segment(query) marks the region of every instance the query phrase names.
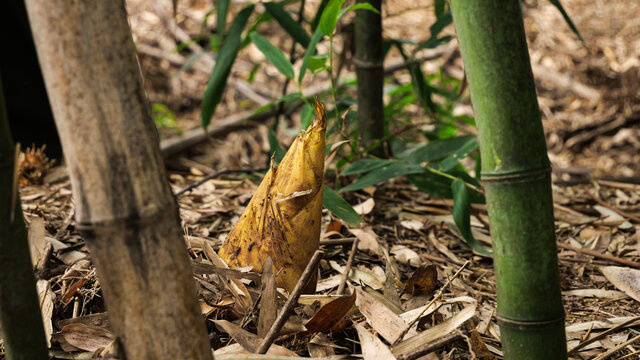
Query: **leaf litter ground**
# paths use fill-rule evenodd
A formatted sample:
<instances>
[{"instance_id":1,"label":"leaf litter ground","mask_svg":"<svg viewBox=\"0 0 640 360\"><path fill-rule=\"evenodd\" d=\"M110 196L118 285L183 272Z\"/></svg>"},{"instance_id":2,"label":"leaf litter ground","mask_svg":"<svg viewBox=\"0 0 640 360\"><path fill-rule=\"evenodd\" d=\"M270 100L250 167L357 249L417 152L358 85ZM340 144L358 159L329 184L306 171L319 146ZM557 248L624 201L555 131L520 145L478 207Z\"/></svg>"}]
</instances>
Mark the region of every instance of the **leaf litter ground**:
<instances>
[{"instance_id":1,"label":"leaf litter ground","mask_svg":"<svg viewBox=\"0 0 640 360\"><path fill-rule=\"evenodd\" d=\"M577 359L636 357L638 332L640 239L637 233L640 202L638 119L640 96L637 84L640 28L629 10L632 0L606 5L575 0L563 2L588 44L584 47L571 34L555 9L548 4L528 2L524 12L553 172L558 252L569 348L582 347L571 355ZM354 229L341 224L324 211L319 284L316 295L302 296L276 342L279 354L322 357L363 355L367 358L417 358L421 351L433 350L425 359L501 358L499 332L495 322L495 280L491 260L472 253L461 240L452 222L452 201L432 198L398 179L376 187L345 195L362 213L368 226ZM30 226L30 242L39 280L38 285L47 332L56 358L91 358L95 352L105 358L113 341L95 273L80 236L75 231L70 186L61 167L52 169L43 185L22 187L21 192L25 214ZM184 230L213 349L255 348L269 326L258 319L272 319L289 294L276 293L266 297L268 280L248 269L224 269L215 254L252 195L260 177L226 175L207 182L178 198ZM147 2L131 1L128 5L152 102L164 102L178 114L179 125L186 130L193 125L210 66L197 65L185 72L176 71L189 58L183 54L170 55L176 35L166 30L159 38L155 29L168 18ZM266 163L268 144L266 127L259 125L254 130L231 133L169 160L175 192L218 170L250 166L261 167ZM220 119L279 97L281 79L270 69L261 70L250 88L242 86L256 54L246 50L234 71L233 80L219 111ZM417 35L406 26L430 15L431 11L409 1L389 3L385 25L389 36L409 38ZM194 34L204 6L180 4L178 21L188 34ZM480 241L491 242L485 207L473 206L472 231ZM425 66L442 67L453 76L461 74L460 58L455 50ZM344 295L332 295L341 284L355 240L357 245ZM396 74L396 81L407 81L405 73ZM400 343L398 338L415 339Z\"/></svg>"}]
</instances>

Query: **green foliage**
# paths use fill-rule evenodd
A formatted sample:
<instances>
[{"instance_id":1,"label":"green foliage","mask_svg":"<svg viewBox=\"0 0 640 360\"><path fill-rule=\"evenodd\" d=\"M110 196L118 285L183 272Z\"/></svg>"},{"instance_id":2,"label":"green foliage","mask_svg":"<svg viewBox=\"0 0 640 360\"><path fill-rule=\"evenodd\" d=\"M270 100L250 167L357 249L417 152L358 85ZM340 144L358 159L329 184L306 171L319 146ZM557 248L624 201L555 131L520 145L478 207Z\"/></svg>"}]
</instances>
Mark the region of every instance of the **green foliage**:
<instances>
[{"instance_id":1,"label":"green foliage","mask_svg":"<svg viewBox=\"0 0 640 360\"><path fill-rule=\"evenodd\" d=\"M351 205L347 202L337 193L327 186L324 186L323 197L323 204L325 208L326 208L338 217L353 226L357 226L363 220L360 215L356 212Z\"/></svg>"},{"instance_id":2,"label":"green foliage","mask_svg":"<svg viewBox=\"0 0 640 360\"><path fill-rule=\"evenodd\" d=\"M574 24L570 17L559 0L549 0L560 12L563 17L565 21L571 29L584 44L584 40L577 28Z\"/></svg>"},{"instance_id":3,"label":"green foliage","mask_svg":"<svg viewBox=\"0 0 640 360\"><path fill-rule=\"evenodd\" d=\"M275 132L273 128L269 128L268 135L268 139L270 147L270 152L274 157L274 165L279 164L286 154L286 150L282 146L278 140Z\"/></svg>"},{"instance_id":4,"label":"green foliage","mask_svg":"<svg viewBox=\"0 0 640 360\"><path fill-rule=\"evenodd\" d=\"M323 35L319 27L315 31L305 52L298 77L298 83L301 84L306 72L308 66L309 58L315 53L315 49L318 43L322 39Z\"/></svg>"},{"instance_id":5,"label":"green foliage","mask_svg":"<svg viewBox=\"0 0 640 360\"><path fill-rule=\"evenodd\" d=\"M320 19L319 27L323 35L328 36L332 35L336 27L339 16L340 10L345 1L346 0L330 0L327 6L324 10Z\"/></svg>"},{"instance_id":6,"label":"green foliage","mask_svg":"<svg viewBox=\"0 0 640 360\"><path fill-rule=\"evenodd\" d=\"M216 8L217 12L216 13L217 17L216 21L217 27L217 31L220 36L224 36L226 28L227 17L230 1L231 0L216 0Z\"/></svg>"},{"instance_id":7,"label":"green foliage","mask_svg":"<svg viewBox=\"0 0 640 360\"><path fill-rule=\"evenodd\" d=\"M175 116L167 106L159 103L152 104L152 115L155 123L158 128L163 128L174 131L177 134L182 134L182 130L178 126L177 121Z\"/></svg>"},{"instance_id":8,"label":"green foliage","mask_svg":"<svg viewBox=\"0 0 640 360\"><path fill-rule=\"evenodd\" d=\"M250 5L241 10L236 17L233 22L218 54L214 68L208 82L204 95L201 112L201 119L203 127L207 127L211 120L216 108L220 101L232 66L239 50L241 39L241 35L254 8L254 5Z\"/></svg>"},{"instance_id":9,"label":"green foliage","mask_svg":"<svg viewBox=\"0 0 640 360\"><path fill-rule=\"evenodd\" d=\"M281 73L289 79L293 80L294 76L294 71L293 67L291 63L279 49L272 44L265 38L254 32L249 35L253 42L258 48L265 56L276 68Z\"/></svg>"},{"instance_id":10,"label":"green foliage","mask_svg":"<svg viewBox=\"0 0 640 360\"><path fill-rule=\"evenodd\" d=\"M264 5L266 9L288 34L298 43L307 49L310 41L310 37L304 28L299 23L292 19L290 15L286 12L281 4L276 2L266 2Z\"/></svg>"},{"instance_id":11,"label":"green foliage","mask_svg":"<svg viewBox=\"0 0 640 360\"><path fill-rule=\"evenodd\" d=\"M461 80L447 77L442 71L425 75L420 63L413 61L414 54L421 49L437 47L451 40L451 36L443 36L442 31L453 22L446 1L436 0L434 4L435 22L431 24L429 38L418 44L396 38L385 45L387 50L394 46L405 59L411 79L411 84L388 84L384 89L390 101L384 106L386 139L393 149L394 157L386 160L367 156L368 149L361 148L355 124L356 110L341 118L339 114L356 103L349 91L358 85L352 80L343 81L339 89L332 78L331 96L334 100L334 111L327 111L329 123L327 130L328 138L338 133L347 141L338 154L335 176L337 192L328 187L324 189L324 204L332 213L354 227L363 220L340 195L383 183L391 179L404 176L417 188L434 196L455 199L454 217L466 241L473 247L473 240L469 240L465 234L469 226L469 203L484 202L483 195L477 191L481 186L459 162L464 158L477 155L477 141L473 135L459 135L460 124L473 124L473 118L453 115L453 110L460 100ZM263 3L267 12L257 17L251 25L247 26L253 7L249 6L238 13L226 34L219 29L219 39L223 39L217 55L217 62L208 84L202 108L202 123L207 126L220 100L229 72L239 49L252 42L288 80L294 80L299 89L308 72L314 75L324 72L332 73L333 61L333 37L340 19L346 12L359 9L378 12L369 4L361 3L344 7L345 0L323 0L310 23L310 32L304 28L305 19L294 20L286 8L288 1ZM305 48L297 78L293 65L284 52L258 33L260 24L274 20L296 43ZM314 118L314 110L299 90L285 95L255 110L256 114L281 105L298 102L303 104L300 114L300 129L306 129ZM433 129L428 131L412 131L407 138L391 134L391 129L415 126L415 111L408 109L416 103L421 105L425 113L433 122ZM270 150L278 163L287 151L277 140L276 128L270 128L268 135ZM331 46L329 52L317 53L317 47L327 36ZM219 3L218 20L228 12L228 3ZM246 30L249 35L242 40L241 33Z\"/></svg>"},{"instance_id":12,"label":"green foliage","mask_svg":"<svg viewBox=\"0 0 640 360\"><path fill-rule=\"evenodd\" d=\"M484 247L476 240L471 231L470 218L470 206L471 200L467 186L461 179L456 179L451 185L454 198L454 206L453 215L456 225L460 231L463 238L470 247L479 253L488 256L492 253Z\"/></svg>"}]
</instances>

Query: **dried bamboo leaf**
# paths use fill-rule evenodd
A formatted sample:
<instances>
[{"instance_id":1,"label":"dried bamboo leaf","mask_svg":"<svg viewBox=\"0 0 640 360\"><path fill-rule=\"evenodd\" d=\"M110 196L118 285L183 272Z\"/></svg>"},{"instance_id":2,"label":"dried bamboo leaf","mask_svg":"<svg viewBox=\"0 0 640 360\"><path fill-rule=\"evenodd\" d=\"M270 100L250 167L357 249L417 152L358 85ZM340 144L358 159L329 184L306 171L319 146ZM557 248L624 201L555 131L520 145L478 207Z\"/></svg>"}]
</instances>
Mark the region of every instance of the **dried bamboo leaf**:
<instances>
[{"instance_id":1,"label":"dried bamboo leaf","mask_svg":"<svg viewBox=\"0 0 640 360\"><path fill-rule=\"evenodd\" d=\"M356 288L356 305L360 311L365 317L368 324L382 336L386 340L390 343L394 343L406 330L410 326L390 309L377 300L373 296L358 288Z\"/></svg>"},{"instance_id":2,"label":"dried bamboo leaf","mask_svg":"<svg viewBox=\"0 0 640 360\"><path fill-rule=\"evenodd\" d=\"M623 267L611 266L606 266L599 269L612 284L634 299L640 302L640 270Z\"/></svg>"},{"instance_id":3,"label":"dried bamboo leaf","mask_svg":"<svg viewBox=\"0 0 640 360\"><path fill-rule=\"evenodd\" d=\"M356 323L354 326L358 332L358 336L360 340L361 347L364 360L395 360L396 358L389 349L379 338L372 334L361 325Z\"/></svg>"}]
</instances>

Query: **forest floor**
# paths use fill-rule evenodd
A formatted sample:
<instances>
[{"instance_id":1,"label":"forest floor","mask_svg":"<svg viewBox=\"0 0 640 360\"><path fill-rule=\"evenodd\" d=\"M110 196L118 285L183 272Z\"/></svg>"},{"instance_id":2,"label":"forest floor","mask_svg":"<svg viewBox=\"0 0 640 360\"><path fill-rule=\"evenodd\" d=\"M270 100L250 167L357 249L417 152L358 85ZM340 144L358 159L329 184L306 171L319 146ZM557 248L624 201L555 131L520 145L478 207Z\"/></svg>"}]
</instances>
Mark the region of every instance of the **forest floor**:
<instances>
[{"instance_id":1,"label":"forest floor","mask_svg":"<svg viewBox=\"0 0 640 360\"><path fill-rule=\"evenodd\" d=\"M587 339L598 338L570 356L576 359L591 359L604 355L616 358L640 359L640 331L640 81L640 24L637 0L603 1L567 0L562 2L586 41L581 44L550 2L525 1L525 23L552 168L558 254L569 350ZM495 320L496 300L495 275L491 259L471 252L458 234L452 218L452 202L431 197L400 178L344 196L362 215L367 225L355 230L323 212L321 275L315 296L304 296L278 342L278 354L319 357L348 357L376 347L381 355L390 348L397 358L418 358L417 348L434 350L423 359L502 358L499 330ZM70 185L64 169L57 166L45 177L43 185L23 185L21 193L35 263L45 258L38 284L52 350L58 359L89 359L102 353L112 340L99 285L84 243L75 230ZM209 247L217 251L258 185L248 177L231 174L212 179L177 198L212 345L218 354L250 339L258 324L254 303L260 289L250 287L240 295L211 272ZM210 1L180 1L174 22L168 1L129 0L127 5L151 103L165 104L176 115L180 130L160 128L163 143L182 140L198 125L202 96L214 59L202 54L188 70L180 70L200 44L177 53L173 50L186 38L199 34L201 22L211 8ZM271 66L262 66L251 83L246 81L255 63L266 63L260 52L251 45L242 51L212 125L223 124L220 134L167 157L171 183L176 192L216 171L264 167L269 157L268 122L242 122L251 111L281 96L284 78ZM424 40L430 35L424 25L433 19L431 8L416 0L389 0L384 9L385 37ZM439 57L424 63L425 72L441 69L461 79L463 71L457 46L451 46ZM472 227L477 239L490 244L489 221L485 206L473 206ZM350 287L361 297L328 295L338 287L355 239L359 241L349 278ZM280 142L290 144L299 118L295 113L283 123L293 131L279 131ZM390 346L396 338L402 338L404 326L410 328L405 338L422 336L415 347ZM274 25L268 35L279 49L292 46ZM306 79L305 90L327 82L326 75ZM441 297L419 317L415 311L431 301L437 293ZM367 338L355 324L359 323L382 337ZM411 82L405 70L393 74L398 83ZM339 297L342 304L318 311L322 305ZM232 330L222 319L243 325L245 331ZM468 99L460 104L458 111L472 113ZM319 1L306 1L310 17ZM338 52L347 47L339 36L335 42ZM347 57L343 76L353 76ZM240 275L255 281L258 276L250 272ZM53 253L46 254L46 244L53 244ZM425 117L416 105L415 117ZM231 6L234 15L243 4ZM429 328L438 330L429 336Z\"/></svg>"}]
</instances>

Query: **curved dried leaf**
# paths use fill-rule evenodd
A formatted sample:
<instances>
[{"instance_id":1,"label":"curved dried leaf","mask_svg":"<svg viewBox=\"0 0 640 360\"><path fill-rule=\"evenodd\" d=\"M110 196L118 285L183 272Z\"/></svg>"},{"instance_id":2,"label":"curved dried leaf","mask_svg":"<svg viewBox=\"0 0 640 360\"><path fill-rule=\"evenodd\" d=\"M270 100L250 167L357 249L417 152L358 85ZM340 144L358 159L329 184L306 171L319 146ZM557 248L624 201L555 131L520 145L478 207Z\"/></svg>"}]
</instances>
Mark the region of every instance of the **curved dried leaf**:
<instances>
[{"instance_id":1,"label":"curved dried leaf","mask_svg":"<svg viewBox=\"0 0 640 360\"><path fill-rule=\"evenodd\" d=\"M355 304L356 296L354 291L350 296L339 298L327 304L320 309L304 326L311 332L324 332L331 329L335 325L340 322L353 306Z\"/></svg>"}]
</instances>

